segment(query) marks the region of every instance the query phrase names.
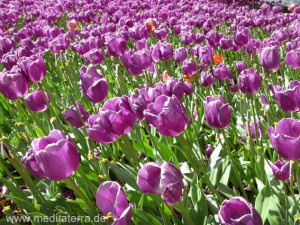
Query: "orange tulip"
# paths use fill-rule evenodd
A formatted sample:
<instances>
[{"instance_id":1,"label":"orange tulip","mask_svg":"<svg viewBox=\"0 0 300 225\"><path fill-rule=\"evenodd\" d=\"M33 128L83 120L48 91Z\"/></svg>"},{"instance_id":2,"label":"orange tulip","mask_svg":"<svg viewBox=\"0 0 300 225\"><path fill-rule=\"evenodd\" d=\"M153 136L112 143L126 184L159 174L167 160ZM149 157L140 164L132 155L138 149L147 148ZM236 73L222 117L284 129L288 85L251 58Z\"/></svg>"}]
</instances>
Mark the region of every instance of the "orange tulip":
<instances>
[{"instance_id":1,"label":"orange tulip","mask_svg":"<svg viewBox=\"0 0 300 225\"><path fill-rule=\"evenodd\" d=\"M78 22L74 19L73 19L67 23L67 26L70 30L77 31L79 28Z\"/></svg>"},{"instance_id":2,"label":"orange tulip","mask_svg":"<svg viewBox=\"0 0 300 225\"><path fill-rule=\"evenodd\" d=\"M184 80L191 83L197 78L197 74L193 74L195 75L184 75Z\"/></svg>"},{"instance_id":3,"label":"orange tulip","mask_svg":"<svg viewBox=\"0 0 300 225\"><path fill-rule=\"evenodd\" d=\"M151 18L150 18L146 20L145 24L148 31L151 32L155 30L156 29L156 25L153 19Z\"/></svg>"},{"instance_id":4,"label":"orange tulip","mask_svg":"<svg viewBox=\"0 0 300 225\"><path fill-rule=\"evenodd\" d=\"M222 62L224 58L225 57L221 54L214 54L213 57L213 61L215 64L219 64L222 63Z\"/></svg>"}]
</instances>

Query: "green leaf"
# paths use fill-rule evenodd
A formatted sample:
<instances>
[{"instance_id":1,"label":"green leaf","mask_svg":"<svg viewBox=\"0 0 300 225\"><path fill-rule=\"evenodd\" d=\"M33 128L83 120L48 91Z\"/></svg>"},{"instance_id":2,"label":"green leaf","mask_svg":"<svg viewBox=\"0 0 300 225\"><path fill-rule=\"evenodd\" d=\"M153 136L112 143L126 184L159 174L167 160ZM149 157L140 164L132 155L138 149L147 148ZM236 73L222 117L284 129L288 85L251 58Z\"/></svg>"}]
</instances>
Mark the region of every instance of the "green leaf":
<instances>
[{"instance_id":1,"label":"green leaf","mask_svg":"<svg viewBox=\"0 0 300 225\"><path fill-rule=\"evenodd\" d=\"M276 215L278 218L279 210L279 209L275 200L276 196L273 196L270 188L271 187L265 186L259 193L256 199L255 203L255 207L261 216L264 224L268 217L269 222L273 222L271 223L272 225L279 224L277 222Z\"/></svg>"},{"instance_id":2,"label":"green leaf","mask_svg":"<svg viewBox=\"0 0 300 225\"><path fill-rule=\"evenodd\" d=\"M133 216L132 218L134 222L134 224L139 225L161 225L162 223L155 218L155 217L148 213L142 210L135 208L133 208L132 211Z\"/></svg>"}]
</instances>

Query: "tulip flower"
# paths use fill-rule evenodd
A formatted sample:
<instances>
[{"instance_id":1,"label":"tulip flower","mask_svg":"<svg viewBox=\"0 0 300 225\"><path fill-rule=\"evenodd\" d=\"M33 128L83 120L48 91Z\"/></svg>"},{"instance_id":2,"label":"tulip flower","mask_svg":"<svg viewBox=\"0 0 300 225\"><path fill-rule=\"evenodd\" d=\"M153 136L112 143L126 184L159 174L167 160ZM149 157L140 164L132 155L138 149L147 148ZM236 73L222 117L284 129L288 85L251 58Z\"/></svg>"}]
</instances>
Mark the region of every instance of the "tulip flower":
<instances>
[{"instance_id":1,"label":"tulip flower","mask_svg":"<svg viewBox=\"0 0 300 225\"><path fill-rule=\"evenodd\" d=\"M290 163L291 162L287 161L286 162L278 160L271 166L272 170L272 171L275 177L278 179L287 182L285 181L289 181L290 177Z\"/></svg>"},{"instance_id":2,"label":"tulip flower","mask_svg":"<svg viewBox=\"0 0 300 225\"><path fill-rule=\"evenodd\" d=\"M70 108L63 111L62 114L67 121L74 126L78 128L79 128L83 127L85 122L87 122L90 115L89 114L82 104L78 102L76 102L76 108L75 105L71 106Z\"/></svg>"},{"instance_id":3,"label":"tulip flower","mask_svg":"<svg viewBox=\"0 0 300 225\"><path fill-rule=\"evenodd\" d=\"M113 56L120 56L125 53L126 49L126 40L124 38L120 37L113 37L111 38L110 38L107 44L108 53Z\"/></svg>"},{"instance_id":4,"label":"tulip flower","mask_svg":"<svg viewBox=\"0 0 300 225\"><path fill-rule=\"evenodd\" d=\"M214 79L213 75L209 72L208 72L202 71L204 72L201 72L200 84L205 87L209 87L209 86L213 85L214 81Z\"/></svg>"},{"instance_id":5,"label":"tulip flower","mask_svg":"<svg viewBox=\"0 0 300 225\"><path fill-rule=\"evenodd\" d=\"M226 65L222 64L218 64L213 67L213 72L214 78L216 78L218 80L222 81L226 79L231 79L233 78L233 74L230 71Z\"/></svg>"},{"instance_id":6,"label":"tulip flower","mask_svg":"<svg viewBox=\"0 0 300 225\"><path fill-rule=\"evenodd\" d=\"M134 52L131 50L122 55L122 60L125 66L130 74L135 76L140 75L151 66L152 62L151 60L151 56L146 52L144 51L140 51Z\"/></svg>"},{"instance_id":7,"label":"tulip flower","mask_svg":"<svg viewBox=\"0 0 300 225\"><path fill-rule=\"evenodd\" d=\"M153 47L151 55L153 61L156 62L162 61L166 61L170 60L173 56L173 49L171 44L167 42L159 42Z\"/></svg>"},{"instance_id":8,"label":"tulip flower","mask_svg":"<svg viewBox=\"0 0 300 225\"><path fill-rule=\"evenodd\" d=\"M205 156L208 158L210 158L211 154L213 153L214 149L210 144L208 144L205 149Z\"/></svg>"},{"instance_id":9,"label":"tulip flower","mask_svg":"<svg viewBox=\"0 0 300 225\"><path fill-rule=\"evenodd\" d=\"M135 120L135 111L128 97L122 96L124 97L118 97L112 98L105 102L102 108L100 109L98 114L92 115L90 116L88 121L89 123L89 127L87 131L89 137L94 140L103 144L108 144L113 142L120 137L120 135L129 133L134 124Z\"/></svg>"},{"instance_id":10,"label":"tulip flower","mask_svg":"<svg viewBox=\"0 0 300 225\"><path fill-rule=\"evenodd\" d=\"M81 86L84 93L87 98L92 101L96 103L101 102L107 97L108 93L108 84L106 80L103 77L100 71L96 69L96 67L92 65L87 66L89 67L82 66L80 70L80 79L82 83Z\"/></svg>"},{"instance_id":11,"label":"tulip flower","mask_svg":"<svg viewBox=\"0 0 300 225\"><path fill-rule=\"evenodd\" d=\"M170 163L165 162L162 164L154 162L150 162L145 164L138 172L137 183L142 192L147 194L152 193L161 195L162 199L168 204L175 204L179 202L182 194L182 190L184 186L183 181L183 176L180 170L174 165Z\"/></svg>"},{"instance_id":12,"label":"tulip flower","mask_svg":"<svg viewBox=\"0 0 300 225\"><path fill-rule=\"evenodd\" d=\"M299 110L300 108L300 99L299 101L300 95L300 86L299 84L292 87L291 88L291 83L289 88L285 90L281 87L282 86L277 85L273 88L274 92L275 98L280 108L286 112L294 112Z\"/></svg>"},{"instance_id":13,"label":"tulip flower","mask_svg":"<svg viewBox=\"0 0 300 225\"><path fill-rule=\"evenodd\" d=\"M67 25L68 29L75 31L77 31L79 28L78 22L74 19L73 19L69 21L68 20Z\"/></svg>"},{"instance_id":14,"label":"tulip flower","mask_svg":"<svg viewBox=\"0 0 300 225\"><path fill-rule=\"evenodd\" d=\"M296 49L298 50L293 50L287 53L285 60L285 64L290 67L294 69L300 68L300 50Z\"/></svg>"},{"instance_id":15,"label":"tulip flower","mask_svg":"<svg viewBox=\"0 0 300 225\"><path fill-rule=\"evenodd\" d=\"M131 216L132 214L131 209L131 205L129 204L125 193L121 186L116 182L112 181L107 181L103 183L102 183L97 190L96 197L96 204L97 206L103 214L105 216L109 218L113 219L112 225L129 225L131 221Z\"/></svg>"},{"instance_id":16,"label":"tulip flower","mask_svg":"<svg viewBox=\"0 0 300 225\"><path fill-rule=\"evenodd\" d=\"M87 52L84 54L83 55L84 60L88 63L91 63L95 65L99 65L103 62L104 58L100 49L91 49L91 50Z\"/></svg>"},{"instance_id":17,"label":"tulip flower","mask_svg":"<svg viewBox=\"0 0 300 225\"><path fill-rule=\"evenodd\" d=\"M230 106L222 96L210 96L209 98L208 96L204 102L206 123L207 122L212 128L218 128L220 129L228 127L230 123L232 113L232 109Z\"/></svg>"},{"instance_id":18,"label":"tulip flower","mask_svg":"<svg viewBox=\"0 0 300 225\"><path fill-rule=\"evenodd\" d=\"M216 64L221 64L224 58L225 57L221 54L214 54L213 57L213 62Z\"/></svg>"},{"instance_id":19,"label":"tulip flower","mask_svg":"<svg viewBox=\"0 0 300 225\"><path fill-rule=\"evenodd\" d=\"M243 61L239 61L237 62L236 63L236 68L238 72L241 72L247 68L247 66L245 62Z\"/></svg>"},{"instance_id":20,"label":"tulip flower","mask_svg":"<svg viewBox=\"0 0 300 225\"><path fill-rule=\"evenodd\" d=\"M28 58L27 58L21 61L21 68L24 73L25 77L31 82L39 82L43 80L46 74L47 69L43 58L42 56L36 56Z\"/></svg>"},{"instance_id":21,"label":"tulip flower","mask_svg":"<svg viewBox=\"0 0 300 225\"><path fill-rule=\"evenodd\" d=\"M146 20L145 25L148 31L151 32L155 30L156 29L156 25L155 21L151 18L150 18Z\"/></svg>"},{"instance_id":22,"label":"tulip flower","mask_svg":"<svg viewBox=\"0 0 300 225\"><path fill-rule=\"evenodd\" d=\"M223 225L241 225L245 224L250 225L262 225L262 219L255 208L243 198L241 197L234 197L229 200L225 200L221 205L221 207L218 215L220 223Z\"/></svg>"},{"instance_id":23,"label":"tulip flower","mask_svg":"<svg viewBox=\"0 0 300 225\"><path fill-rule=\"evenodd\" d=\"M174 57L175 61L180 62L182 62L187 59L187 50L185 48L181 47L181 48L176 49L174 53Z\"/></svg>"},{"instance_id":24,"label":"tulip flower","mask_svg":"<svg viewBox=\"0 0 300 225\"><path fill-rule=\"evenodd\" d=\"M57 181L65 179L69 177L74 174L78 167L80 162L80 157L76 149L76 147L71 140L67 138L65 134L58 130L52 130L48 136L34 139L31 144L29 150L26 154L22 159L24 166L31 172L35 175L41 177L46 177L52 180Z\"/></svg>"},{"instance_id":25,"label":"tulip flower","mask_svg":"<svg viewBox=\"0 0 300 225\"><path fill-rule=\"evenodd\" d=\"M181 72L186 75L190 75L190 76L195 74L197 71L197 66L194 60L185 60L183 63L182 67L181 68Z\"/></svg>"},{"instance_id":26,"label":"tulip flower","mask_svg":"<svg viewBox=\"0 0 300 225\"><path fill-rule=\"evenodd\" d=\"M22 157L22 162L24 165L33 176L40 178L44 178L48 177L46 175L40 167L38 163L37 163L33 153L32 149L29 149L26 153L24 157Z\"/></svg>"},{"instance_id":27,"label":"tulip flower","mask_svg":"<svg viewBox=\"0 0 300 225\"><path fill-rule=\"evenodd\" d=\"M166 95L161 95L155 99L155 102L149 105L147 109L144 112L145 117L148 122L153 126L162 134L166 136L179 136L186 128L189 123L189 119L188 119L186 111L184 107L180 102L174 94L172 97L164 96Z\"/></svg>"},{"instance_id":28,"label":"tulip flower","mask_svg":"<svg viewBox=\"0 0 300 225\"><path fill-rule=\"evenodd\" d=\"M272 146L279 155L283 158L289 160L300 160L300 150L299 152L300 144L299 138L300 134L300 121L293 119L289 118L285 118L281 120L280 120L275 128L275 129L272 127L268 128L268 132L270 140Z\"/></svg>"},{"instance_id":29,"label":"tulip flower","mask_svg":"<svg viewBox=\"0 0 300 225\"><path fill-rule=\"evenodd\" d=\"M243 46L247 45L250 39L250 32L248 28L244 27L239 27L234 33L233 37L234 43L238 46Z\"/></svg>"},{"instance_id":30,"label":"tulip flower","mask_svg":"<svg viewBox=\"0 0 300 225\"><path fill-rule=\"evenodd\" d=\"M256 140L261 138L264 133L264 131L262 125L260 121L259 120L256 124L257 130L256 132L255 124L256 123L252 122L250 124L250 135L253 140ZM247 122L244 126L244 129L247 135L249 135L249 130ZM256 134L257 131L257 136Z\"/></svg>"},{"instance_id":31,"label":"tulip flower","mask_svg":"<svg viewBox=\"0 0 300 225\"><path fill-rule=\"evenodd\" d=\"M43 92L39 89L38 89L33 92L29 94L27 94L24 98L26 104L29 109L35 112L41 112L45 111L48 107L49 101L50 103L50 98L47 92ZM48 101L48 105L47 103Z\"/></svg>"},{"instance_id":32,"label":"tulip flower","mask_svg":"<svg viewBox=\"0 0 300 225\"><path fill-rule=\"evenodd\" d=\"M0 91L5 97L9 99L14 100L23 96L27 94L28 90L28 84L26 79L16 65L10 71L6 71L0 72Z\"/></svg>"},{"instance_id":33,"label":"tulip flower","mask_svg":"<svg viewBox=\"0 0 300 225\"><path fill-rule=\"evenodd\" d=\"M171 77L165 82L162 88L162 94L166 95L167 96L172 97L172 95L174 95L180 100L183 98L184 94L189 95L191 95L193 92L194 91L193 86L192 84L188 82L184 82L183 79L180 79Z\"/></svg>"},{"instance_id":34,"label":"tulip flower","mask_svg":"<svg viewBox=\"0 0 300 225\"><path fill-rule=\"evenodd\" d=\"M278 71L280 68L280 57L279 50L278 46L274 45L275 46L267 46L263 48L260 54L260 61L263 67L267 69L268 70Z\"/></svg>"},{"instance_id":35,"label":"tulip flower","mask_svg":"<svg viewBox=\"0 0 300 225\"><path fill-rule=\"evenodd\" d=\"M262 84L261 77L257 70L253 67L253 68L243 70L240 75L238 79L238 82L239 88L243 94L251 94L255 93L260 89Z\"/></svg>"}]
</instances>

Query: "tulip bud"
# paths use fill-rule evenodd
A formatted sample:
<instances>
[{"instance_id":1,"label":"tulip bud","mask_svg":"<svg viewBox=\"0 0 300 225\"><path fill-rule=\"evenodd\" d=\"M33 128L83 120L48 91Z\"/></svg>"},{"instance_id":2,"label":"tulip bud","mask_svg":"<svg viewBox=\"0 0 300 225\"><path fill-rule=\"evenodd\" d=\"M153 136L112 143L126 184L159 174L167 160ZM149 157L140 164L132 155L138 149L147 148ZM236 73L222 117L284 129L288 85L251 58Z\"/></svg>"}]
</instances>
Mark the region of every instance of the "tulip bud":
<instances>
[{"instance_id":1,"label":"tulip bud","mask_svg":"<svg viewBox=\"0 0 300 225\"><path fill-rule=\"evenodd\" d=\"M80 157L73 142L67 138L65 134L58 130L52 130L48 136L34 139L31 144L30 149L22 159L23 163L33 175L41 177L46 177L52 180L57 181L65 179L69 177L74 174L78 167L80 162Z\"/></svg>"},{"instance_id":2,"label":"tulip bud","mask_svg":"<svg viewBox=\"0 0 300 225\"><path fill-rule=\"evenodd\" d=\"M272 171L275 177L278 179L286 182L287 181L290 179L290 162L286 161L286 162L278 160L272 165Z\"/></svg>"},{"instance_id":3,"label":"tulip bud","mask_svg":"<svg viewBox=\"0 0 300 225\"><path fill-rule=\"evenodd\" d=\"M68 109L62 112L62 114L66 120L74 126L78 128L80 128L84 126L83 122L84 123L87 122L88 118L89 118L89 114L82 104L78 102L76 102L77 109L76 108L74 105L72 106ZM77 110L78 109L78 112Z\"/></svg>"},{"instance_id":4,"label":"tulip bud","mask_svg":"<svg viewBox=\"0 0 300 225\"><path fill-rule=\"evenodd\" d=\"M47 92L43 91L43 92L39 89L38 89L33 92L29 94L27 94L24 98L26 104L29 109L35 112L41 112L45 111L48 107L47 101L48 103L50 102L50 98ZM46 98L47 100L44 99Z\"/></svg>"},{"instance_id":5,"label":"tulip bud","mask_svg":"<svg viewBox=\"0 0 300 225\"><path fill-rule=\"evenodd\" d=\"M225 200L222 204L218 215L220 223L223 225L232 225L245 224L262 225L262 219L261 217L251 203L248 203L244 198L240 197L234 197L229 200Z\"/></svg>"},{"instance_id":6,"label":"tulip bud","mask_svg":"<svg viewBox=\"0 0 300 225\"><path fill-rule=\"evenodd\" d=\"M181 48L176 49L174 53L174 57L175 61L180 62L178 63L182 62L187 59L187 50L185 48L181 47Z\"/></svg>"},{"instance_id":7,"label":"tulip bud","mask_svg":"<svg viewBox=\"0 0 300 225\"><path fill-rule=\"evenodd\" d=\"M96 197L96 202L97 206L103 214L108 219L110 218L114 220L113 224L124 225L129 225L131 221L131 205L129 204L125 193L121 186L116 182L112 181L107 181L103 183L102 183L97 190Z\"/></svg>"},{"instance_id":8,"label":"tulip bud","mask_svg":"<svg viewBox=\"0 0 300 225\"><path fill-rule=\"evenodd\" d=\"M239 89L245 94L251 94L255 93L260 89L262 84L261 77L257 70L253 67L253 68L243 70L240 75L238 79L238 81Z\"/></svg>"},{"instance_id":9,"label":"tulip bud","mask_svg":"<svg viewBox=\"0 0 300 225\"><path fill-rule=\"evenodd\" d=\"M96 69L96 67L92 65L87 66L89 67L82 66L80 70L80 79L82 83L81 87L84 93L88 99L96 103L101 102L107 97L108 93L108 84L106 80L103 77L100 71Z\"/></svg>"},{"instance_id":10,"label":"tulip bud","mask_svg":"<svg viewBox=\"0 0 300 225\"><path fill-rule=\"evenodd\" d=\"M218 128L220 129L228 127L230 123L232 113L232 109L230 106L222 96L210 96L209 98L208 96L204 102L206 123L207 122L212 128Z\"/></svg>"},{"instance_id":11,"label":"tulip bud","mask_svg":"<svg viewBox=\"0 0 300 225\"><path fill-rule=\"evenodd\" d=\"M47 69L45 64L44 59L42 56L34 56L36 57L27 58L21 61L21 68L24 73L25 77L31 82L39 82L43 80L46 74Z\"/></svg>"},{"instance_id":12,"label":"tulip bud","mask_svg":"<svg viewBox=\"0 0 300 225\"><path fill-rule=\"evenodd\" d=\"M138 172L137 183L142 192L147 193L151 193L160 194L163 200L168 204L175 204L179 202L182 194L182 190L184 186L183 181L183 176L180 170L172 164L165 162L162 164L154 162L151 162L144 165Z\"/></svg>"},{"instance_id":13,"label":"tulip bud","mask_svg":"<svg viewBox=\"0 0 300 225\"><path fill-rule=\"evenodd\" d=\"M209 87L209 86L213 85L214 81L213 75L209 72L202 71L204 72L201 72L200 84L205 87Z\"/></svg>"},{"instance_id":14,"label":"tulip bud","mask_svg":"<svg viewBox=\"0 0 300 225\"><path fill-rule=\"evenodd\" d=\"M77 31L79 28L78 22L74 19L72 19L72 20L67 22L67 25L68 29L75 31Z\"/></svg>"},{"instance_id":15,"label":"tulip bud","mask_svg":"<svg viewBox=\"0 0 300 225\"><path fill-rule=\"evenodd\" d=\"M147 109L144 112L145 117L148 122L153 126L162 134L166 136L179 136L186 128L189 123L189 120L185 109L181 102L179 101L175 95L169 97L162 95L155 99L155 102L149 105Z\"/></svg>"},{"instance_id":16,"label":"tulip bud","mask_svg":"<svg viewBox=\"0 0 300 225\"><path fill-rule=\"evenodd\" d=\"M20 71L17 66L15 66L9 71L0 72L0 91L5 97L9 99L14 100L23 96L27 94L28 90L28 85L27 81Z\"/></svg>"},{"instance_id":17,"label":"tulip bud","mask_svg":"<svg viewBox=\"0 0 300 225\"><path fill-rule=\"evenodd\" d=\"M260 61L263 67L264 67L268 70L278 71L280 68L280 56L278 46L274 45L275 46L267 46L263 48L260 54Z\"/></svg>"},{"instance_id":18,"label":"tulip bud","mask_svg":"<svg viewBox=\"0 0 300 225\"><path fill-rule=\"evenodd\" d=\"M300 121L290 118L285 118L281 120L280 120L275 128L275 129L272 127L268 128L268 132L270 141L272 146L279 155L283 158L289 160L294 160L292 161L300 160L300 154L298 146L300 145Z\"/></svg>"}]
</instances>

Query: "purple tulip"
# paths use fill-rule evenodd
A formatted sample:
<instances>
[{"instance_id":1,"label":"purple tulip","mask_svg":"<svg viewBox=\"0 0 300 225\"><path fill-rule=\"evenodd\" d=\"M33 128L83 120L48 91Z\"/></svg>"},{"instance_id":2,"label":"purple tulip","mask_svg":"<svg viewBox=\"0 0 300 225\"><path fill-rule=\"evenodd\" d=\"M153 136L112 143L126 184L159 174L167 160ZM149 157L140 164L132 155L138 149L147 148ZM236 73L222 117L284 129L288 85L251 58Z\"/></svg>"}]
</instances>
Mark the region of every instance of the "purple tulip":
<instances>
[{"instance_id":1,"label":"purple tulip","mask_svg":"<svg viewBox=\"0 0 300 225\"><path fill-rule=\"evenodd\" d=\"M104 106L100 110L98 114L92 115L90 116L88 121L89 123L89 127L87 131L89 137L94 140L103 144L108 144L113 142L120 137L120 135L129 133L134 124L135 120L135 111L128 97L122 96L124 97L118 97L112 98L105 102Z\"/></svg>"},{"instance_id":2,"label":"purple tulip","mask_svg":"<svg viewBox=\"0 0 300 225\"><path fill-rule=\"evenodd\" d=\"M93 63L91 64L97 65L101 64L103 62L104 58L100 49L94 48L96 49L93 49L87 52L83 55L84 60L88 63Z\"/></svg>"},{"instance_id":3,"label":"purple tulip","mask_svg":"<svg viewBox=\"0 0 300 225\"><path fill-rule=\"evenodd\" d=\"M289 89L284 90L281 86L277 85L273 88L274 92L275 98L280 108L286 112L294 112L299 110L300 108L300 86L299 84L292 87L291 88L292 81Z\"/></svg>"},{"instance_id":4,"label":"purple tulip","mask_svg":"<svg viewBox=\"0 0 300 225\"><path fill-rule=\"evenodd\" d=\"M125 193L121 186L116 182L112 181L105 181L107 182L102 183L97 190L96 197L96 202L97 206L103 214L103 215L108 216L108 215L113 217L113 221L112 225L129 225L131 221L131 205L129 204Z\"/></svg>"},{"instance_id":5,"label":"purple tulip","mask_svg":"<svg viewBox=\"0 0 300 225\"><path fill-rule=\"evenodd\" d=\"M191 95L193 92L194 91L193 86L192 84L188 82L184 82L182 78L179 78L181 79L170 77L164 84L162 90L162 94L167 96L172 97L172 95L174 95L180 100L183 98L184 94Z\"/></svg>"},{"instance_id":6,"label":"purple tulip","mask_svg":"<svg viewBox=\"0 0 300 225\"><path fill-rule=\"evenodd\" d=\"M39 56L35 57L27 58L21 61L21 68L24 73L25 77L31 82L39 82L43 80L46 74L47 69L42 56Z\"/></svg>"},{"instance_id":7,"label":"purple tulip","mask_svg":"<svg viewBox=\"0 0 300 225\"><path fill-rule=\"evenodd\" d=\"M296 49L298 50L293 50L287 53L285 60L286 65L294 69L300 68L300 50Z\"/></svg>"},{"instance_id":8,"label":"purple tulip","mask_svg":"<svg viewBox=\"0 0 300 225\"><path fill-rule=\"evenodd\" d=\"M267 69L268 70L278 71L280 68L280 57L279 50L278 46L274 46L267 46L263 48L260 54L260 61L263 67Z\"/></svg>"},{"instance_id":9,"label":"purple tulip","mask_svg":"<svg viewBox=\"0 0 300 225\"><path fill-rule=\"evenodd\" d=\"M247 66L245 62L243 61L239 61L237 62L236 63L236 68L238 72L241 72L247 68Z\"/></svg>"},{"instance_id":10,"label":"purple tulip","mask_svg":"<svg viewBox=\"0 0 300 225\"><path fill-rule=\"evenodd\" d=\"M111 37L107 44L108 53L113 56L120 56L125 53L126 49L126 40L124 38L118 37Z\"/></svg>"},{"instance_id":11,"label":"purple tulip","mask_svg":"<svg viewBox=\"0 0 300 225\"><path fill-rule=\"evenodd\" d=\"M107 97L108 93L108 84L106 80L103 77L100 71L96 69L96 67L92 65L87 66L89 67L82 66L80 70L80 78L82 83L81 86L84 93L88 99L96 103L101 102Z\"/></svg>"},{"instance_id":12,"label":"purple tulip","mask_svg":"<svg viewBox=\"0 0 300 225\"><path fill-rule=\"evenodd\" d=\"M187 59L187 50L185 48L181 47L177 49L176 49L174 53L174 57L175 61L179 62L180 63Z\"/></svg>"},{"instance_id":13,"label":"purple tulip","mask_svg":"<svg viewBox=\"0 0 300 225\"><path fill-rule=\"evenodd\" d=\"M19 67L15 66L9 71L0 72L0 91L5 97L9 99L14 100L23 96L27 94L28 90L28 84L26 79L18 68Z\"/></svg>"},{"instance_id":14,"label":"purple tulip","mask_svg":"<svg viewBox=\"0 0 300 225\"><path fill-rule=\"evenodd\" d=\"M75 105L74 105L62 112L62 114L66 120L67 121L74 126L78 128L80 128L84 126L84 122L85 124L87 122L90 115L80 102L76 102L76 108Z\"/></svg>"},{"instance_id":15,"label":"purple tulip","mask_svg":"<svg viewBox=\"0 0 300 225\"><path fill-rule=\"evenodd\" d=\"M231 49L233 45L233 44L232 40L225 36L224 38L223 36L220 40L220 47L226 50Z\"/></svg>"},{"instance_id":16,"label":"purple tulip","mask_svg":"<svg viewBox=\"0 0 300 225\"><path fill-rule=\"evenodd\" d=\"M209 72L208 72L202 71L204 72L201 72L200 84L205 87L209 87L209 86L213 85L214 81L214 79L213 75Z\"/></svg>"},{"instance_id":17,"label":"purple tulip","mask_svg":"<svg viewBox=\"0 0 300 225\"><path fill-rule=\"evenodd\" d=\"M256 140L261 138L264 133L264 131L262 125L260 121L259 120L256 124L257 128L257 136L256 133L255 123L253 122L250 123L250 135L253 140ZM247 122L244 126L244 129L247 135L249 135L248 123L247 125Z\"/></svg>"},{"instance_id":18,"label":"purple tulip","mask_svg":"<svg viewBox=\"0 0 300 225\"><path fill-rule=\"evenodd\" d=\"M173 56L173 49L171 44L167 42L159 42L153 47L151 55L153 61L156 62L162 61L166 61L170 60Z\"/></svg>"},{"instance_id":19,"label":"purple tulip","mask_svg":"<svg viewBox=\"0 0 300 225\"><path fill-rule=\"evenodd\" d=\"M48 136L34 139L31 144L30 149L22 159L23 164L27 167L29 171L36 175L49 178L50 179L56 181L62 180L67 178L74 174L78 167L80 162L80 157L76 149L76 147L71 140L67 138L65 134L58 130L52 130Z\"/></svg>"},{"instance_id":20,"label":"purple tulip","mask_svg":"<svg viewBox=\"0 0 300 225\"><path fill-rule=\"evenodd\" d=\"M213 74L216 79L222 81L226 79L231 79L233 78L233 74L230 71L227 66L221 63L222 64L215 65L213 68Z\"/></svg>"},{"instance_id":21,"label":"purple tulip","mask_svg":"<svg viewBox=\"0 0 300 225\"><path fill-rule=\"evenodd\" d=\"M278 179L287 182L285 181L289 181L290 177L290 162L288 161L283 161L277 160L272 166L272 171L275 177Z\"/></svg>"},{"instance_id":22,"label":"purple tulip","mask_svg":"<svg viewBox=\"0 0 300 225\"><path fill-rule=\"evenodd\" d=\"M218 215L220 223L223 225L241 225L245 224L250 225L262 225L262 219L255 208L243 198L241 197L234 197L229 200L225 200L222 204Z\"/></svg>"},{"instance_id":23,"label":"purple tulip","mask_svg":"<svg viewBox=\"0 0 300 225\"><path fill-rule=\"evenodd\" d=\"M209 143L205 149L205 155L207 158L211 158L210 157L212 154L214 150L214 149Z\"/></svg>"},{"instance_id":24,"label":"purple tulip","mask_svg":"<svg viewBox=\"0 0 300 225\"><path fill-rule=\"evenodd\" d=\"M131 50L122 55L122 59L124 64L128 70L129 73L135 76L140 75L151 66L152 62L151 60L151 56L146 52L144 51L140 51L134 52Z\"/></svg>"},{"instance_id":25,"label":"purple tulip","mask_svg":"<svg viewBox=\"0 0 300 225\"><path fill-rule=\"evenodd\" d=\"M281 120L280 120L275 128L275 129L272 127L268 128L268 132L271 144L275 150L279 155L285 159L292 160L299 160L300 158L300 153L299 149L300 145L300 138L299 140L300 132L300 121L289 118L285 118Z\"/></svg>"},{"instance_id":26,"label":"purple tulip","mask_svg":"<svg viewBox=\"0 0 300 225\"><path fill-rule=\"evenodd\" d=\"M245 94L251 94L255 93L260 89L262 84L261 77L258 71L253 67L253 68L243 70L240 75L238 79L238 81L239 89Z\"/></svg>"},{"instance_id":27,"label":"purple tulip","mask_svg":"<svg viewBox=\"0 0 300 225\"><path fill-rule=\"evenodd\" d=\"M160 194L163 200L168 204L175 204L179 202L182 194L182 190L184 186L183 181L183 176L181 172L177 167L170 163L165 162L162 164L154 162L150 162L145 164L138 172L137 183L142 192L147 193Z\"/></svg>"},{"instance_id":28,"label":"purple tulip","mask_svg":"<svg viewBox=\"0 0 300 225\"><path fill-rule=\"evenodd\" d=\"M228 127L230 123L232 113L232 109L230 106L222 96L210 96L209 98L208 96L204 102L206 123L207 122L212 128L218 128L220 129Z\"/></svg>"},{"instance_id":29,"label":"purple tulip","mask_svg":"<svg viewBox=\"0 0 300 225\"><path fill-rule=\"evenodd\" d=\"M46 175L40 167L38 163L37 163L35 158L34 155L33 151L30 148L26 153L24 157L22 157L22 162L24 165L29 171L33 176L40 178L44 178L48 177Z\"/></svg>"},{"instance_id":30,"label":"purple tulip","mask_svg":"<svg viewBox=\"0 0 300 225\"><path fill-rule=\"evenodd\" d=\"M269 102L266 96L265 95L261 95L260 98L260 100L261 104L266 105L270 104L269 103Z\"/></svg>"},{"instance_id":31,"label":"purple tulip","mask_svg":"<svg viewBox=\"0 0 300 225\"><path fill-rule=\"evenodd\" d=\"M189 123L189 119L188 119L186 111L184 107L180 102L174 94L172 97L164 96L166 95L161 95L155 99L155 102L149 105L147 109L144 112L145 117L148 122L153 126L162 134L166 136L179 136L186 128Z\"/></svg>"},{"instance_id":32,"label":"purple tulip","mask_svg":"<svg viewBox=\"0 0 300 225\"><path fill-rule=\"evenodd\" d=\"M41 112L45 111L48 107L49 102L50 104L50 98L47 92L43 92L39 89L38 89L33 92L25 96L24 99L28 108L33 111L36 112ZM46 100L45 98L46 96ZM47 103L48 101L48 104Z\"/></svg>"},{"instance_id":33,"label":"purple tulip","mask_svg":"<svg viewBox=\"0 0 300 225\"><path fill-rule=\"evenodd\" d=\"M250 32L248 28L244 27L239 27L235 32L233 38L235 45L239 46L243 46L247 45L250 39Z\"/></svg>"},{"instance_id":34,"label":"purple tulip","mask_svg":"<svg viewBox=\"0 0 300 225\"><path fill-rule=\"evenodd\" d=\"M181 68L181 72L186 75L190 75L190 76L195 74L197 71L197 66L194 60L185 60L183 63L182 67Z\"/></svg>"}]
</instances>

